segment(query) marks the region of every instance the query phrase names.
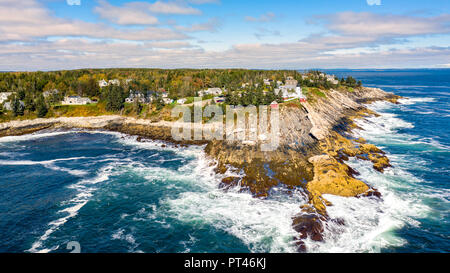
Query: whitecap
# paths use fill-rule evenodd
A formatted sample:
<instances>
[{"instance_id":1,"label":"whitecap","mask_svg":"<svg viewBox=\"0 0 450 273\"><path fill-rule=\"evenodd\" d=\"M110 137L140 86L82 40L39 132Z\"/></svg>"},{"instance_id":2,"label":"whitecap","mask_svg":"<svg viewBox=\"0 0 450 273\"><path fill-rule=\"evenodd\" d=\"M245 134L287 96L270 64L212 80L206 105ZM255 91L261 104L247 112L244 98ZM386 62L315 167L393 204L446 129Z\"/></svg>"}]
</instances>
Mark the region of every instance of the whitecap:
<instances>
[{"instance_id":1,"label":"whitecap","mask_svg":"<svg viewBox=\"0 0 450 273\"><path fill-rule=\"evenodd\" d=\"M44 242L56 231L69 220L73 218L78 215L79 210L87 204L96 189L95 187L90 187L87 185L95 185L95 184L107 181L111 173L111 167L105 167L98 172L97 176L91 179L86 179L79 182L73 185L69 186L69 188L74 189L78 192L75 197L70 200L62 202L61 206L66 207L60 210L59 210L57 214L65 215L53 221L48 224L49 228L45 232L39 239L34 242L28 252L41 253L45 253L50 252L56 250L59 246L55 246L51 248L42 248Z\"/></svg>"},{"instance_id":2,"label":"whitecap","mask_svg":"<svg viewBox=\"0 0 450 273\"><path fill-rule=\"evenodd\" d=\"M0 160L0 165L20 166L35 165L41 165L52 170L66 172L74 176L84 176L88 174L88 172L83 170L75 170L67 168L56 166L55 163L63 161L74 161L86 159L89 157L75 157L73 158L62 158L50 160L41 161L21 160Z\"/></svg>"}]
</instances>

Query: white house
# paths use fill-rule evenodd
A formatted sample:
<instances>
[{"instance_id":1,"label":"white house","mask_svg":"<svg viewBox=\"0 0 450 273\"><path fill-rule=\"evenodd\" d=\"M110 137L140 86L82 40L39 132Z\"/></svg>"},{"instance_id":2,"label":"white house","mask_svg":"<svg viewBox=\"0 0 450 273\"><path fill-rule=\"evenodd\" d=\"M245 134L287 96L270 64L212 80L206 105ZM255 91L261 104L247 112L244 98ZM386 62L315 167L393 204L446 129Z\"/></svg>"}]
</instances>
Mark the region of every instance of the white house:
<instances>
[{"instance_id":1,"label":"white house","mask_svg":"<svg viewBox=\"0 0 450 273\"><path fill-rule=\"evenodd\" d=\"M108 84L110 85L114 85L119 86L120 85L120 81L117 79L112 79L114 80L109 80Z\"/></svg>"},{"instance_id":2,"label":"white house","mask_svg":"<svg viewBox=\"0 0 450 273\"><path fill-rule=\"evenodd\" d=\"M12 107L11 102L6 102L3 106L4 109L8 111L12 111ZM20 100L19 102L22 108L26 107L25 106L24 102Z\"/></svg>"},{"instance_id":3,"label":"white house","mask_svg":"<svg viewBox=\"0 0 450 273\"><path fill-rule=\"evenodd\" d=\"M198 94L201 98L202 97L206 95L213 95L215 96L222 95L223 92L221 88L207 88L209 89L199 91Z\"/></svg>"},{"instance_id":4,"label":"white house","mask_svg":"<svg viewBox=\"0 0 450 273\"><path fill-rule=\"evenodd\" d=\"M292 77L287 77L285 87L288 89L295 89L297 87L298 83L299 82Z\"/></svg>"},{"instance_id":5,"label":"white house","mask_svg":"<svg viewBox=\"0 0 450 273\"><path fill-rule=\"evenodd\" d=\"M46 98L52 95L54 95L59 94L59 90L55 89L51 90L48 90L43 92L44 99L45 98Z\"/></svg>"},{"instance_id":6,"label":"white house","mask_svg":"<svg viewBox=\"0 0 450 273\"><path fill-rule=\"evenodd\" d=\"M334 75L326 75L326 77L327 81L331 82L333 84L337 85L339 82Z\"/></svg>"},{"instance_id":7,"label":"white house","mask_svg":"<svg viewBox=\"0 0 450 273\"><path fill-rule=\"evenodd\" d=\"M147 98L146 97L142 92L138 91L134 91L130 90L130 94L129 95L125 100L125 102L130 103L135 103L133 102L137 101L141 103L145 103L147 102Z\"/></svg>"},{"instance_id":8,"label":"white house","mask_svg":"<svg viewBox=\"0 0 450 273\"><path fill-rule=\"evenodd\" d=\"M172 104L173 103L173 99L171 99L167 97L165 98L163 98L164 105L165 104Z\"/></svg>"},{"instance_id":9,"label":"white house","mask_svg":"<svg viewBox=\"0 0 450 273\"><path fill-rule=\"evenodd\" d=\"M13 92L1 92L0 95L0 104L7 100L9 96L13 94Z\"/></svg>"},{"instance_id":10,"label":"white house","mask_svg":"<svg viewBox=\"0 0 450 273\"><path fill-rule=\"evenodd\" d=\"M94 103L90 99L86 97L74 96L66 96L62 102L63 105L84 105Z\"/></svg>"},{"instance_id":11,"label":"white house","mask_svg":"<svg viewBox=\"0 0 450 273\"><path fill-rule=\"evenodd\" d=\"M305 97L303 93L301 87L297 87L294 89L289 89L284 86L282 88L276 89L274 90L276 95L278 95L281 91L281 96L282 96L284 101L289 101L297 99L299 99L302 101L306 100L306 95Z\"/></svg>"},{"instance_id":12,"label":"white house","mask_svg":"<svg viewBox=\"0 0 450 273\"><path fill-rule=\"evenodd\" d=\"M105 87L109 85L107 81L103 79L104 80L99 81L98 83L100 88L101 88Z\"/></svg>"},{"instance_id":13,"label":"white house","mask_svg":"<svg viewBox=\"0 0 450 273\"><path fill-rule=\"evenodd\" d=\"M177 102L178 104L182 105L186 103L187 99L185 98L181 98L183 99L178 99Z\"/></svg>"},{"instance_id":14,"label":"white house","mask_svg":"<svg viewBox=\"0 0 450 273\"><path fill-rule=\"evenodd\" d=\"M263 82L264 80L264 85L270 86L273 82L273 80L271 79L264 79Z\"/></svg>"}]
</instances>

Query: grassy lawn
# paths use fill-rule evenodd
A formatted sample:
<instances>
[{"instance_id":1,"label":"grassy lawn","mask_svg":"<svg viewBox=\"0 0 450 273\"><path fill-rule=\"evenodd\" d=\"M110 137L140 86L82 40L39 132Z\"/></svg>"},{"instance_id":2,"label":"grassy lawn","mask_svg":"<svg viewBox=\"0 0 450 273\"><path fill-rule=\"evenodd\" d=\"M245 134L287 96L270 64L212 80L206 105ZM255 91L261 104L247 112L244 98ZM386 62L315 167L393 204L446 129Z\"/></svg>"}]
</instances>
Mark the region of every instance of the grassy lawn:
<instances>
[{"instance_id":1,"label":"grassy lawn","mask_svg":"<svg viewBox=\"0 0 450 273\"><path fill-rule=\"evenodd\" d=\"M114 113L106 111L104 103L97 103L99 104L77 105L56 105L50 108L47 117L62 117L60 116L69 117L84 117L93 116L110 115Z\"/></svg>"}]
</instances>

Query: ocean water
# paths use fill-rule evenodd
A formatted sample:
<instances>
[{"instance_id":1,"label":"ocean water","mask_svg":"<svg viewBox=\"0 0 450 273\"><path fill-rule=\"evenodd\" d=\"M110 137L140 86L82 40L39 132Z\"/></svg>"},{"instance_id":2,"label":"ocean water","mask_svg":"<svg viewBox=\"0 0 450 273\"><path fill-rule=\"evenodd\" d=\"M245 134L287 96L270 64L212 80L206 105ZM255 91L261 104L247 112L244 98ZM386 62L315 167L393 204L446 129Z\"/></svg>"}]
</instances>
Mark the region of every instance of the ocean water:
<instances>
[{"instance_id":1,"label":"ocean water","mask_svg":"<svg viewBox=\"0 0 450 273\"><path fill-rule=\"evenodd\" d=\"M306 201L300 189L291 193L282 187L273 189L270 199L260 200L234 190L224 192L218 188L221 179L231 173L220 175L214 174L214 163L206 158L201 147L180 148L175 146L161 147L163 143L155 141L138 142L136 137L112 132L72 130L68 131L46 131L24 136L0 138L0 252L68 252L67 243L74 241L80 244L82 252L143 252L156 253L181 252L295 252L293 238L296 234L291 225L291 219ZM350 75L362 80L366 86L376 86L406 97L400 105L378 102L368 106L382 115L357 121L362 129L353 131L355 136L361 136L384 149L394 165L383 174L376 172L368 162L353 159L348 163L360 173L360 178L378 189L383 195L382 200L367 198L358 199L326 196L333 204L328 210L331 217L345 219L345 227L326 223L325 242L305 242L309 252L446 252L450 251L449 200L449 166L450 70L401 70L380 71L328 71L339 76Z\"/></svg>"}]
</instances>

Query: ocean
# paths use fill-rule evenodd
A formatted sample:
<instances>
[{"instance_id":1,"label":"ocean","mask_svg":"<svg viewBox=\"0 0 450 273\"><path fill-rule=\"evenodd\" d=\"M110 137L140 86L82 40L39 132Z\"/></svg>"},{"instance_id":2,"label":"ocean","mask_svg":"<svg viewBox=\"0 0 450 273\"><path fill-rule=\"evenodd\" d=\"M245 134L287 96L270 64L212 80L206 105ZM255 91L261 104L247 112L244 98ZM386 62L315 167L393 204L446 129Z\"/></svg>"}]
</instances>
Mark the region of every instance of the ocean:
<instances>
[{"instance_id":1,"label":"ocean","mask_svg":"<svg viewBox=\"0 0 450 273\"><path fill-rule=\"evenodd\" d=\"M0 138L0 252L70 252L68 242L78 242L82 252L138 252L153 253L244 252L295 252L294 235L291 219L306 201L300 190L287 195L284 187L273 188L270 199L260 200L236 189L224 193L218 186L224 175L215 174L213 164L204 156L203 147L194 146L182 148L155 141L139 142L135 136L101 131L66 130L62 131L43 131L29 135ZM333 205L327 209L331 217L345 219L346 226L327 223L323 242L306 241L308 252L450 252L449 202L450 194L450 169L448 163L450 152L450 70L337 70L325 72L339 76L351 75L371 87L378 87L406 97L399 106L381 101L368 105L381 116L356 121L361 129L354 130L354 135L363 137L380 147L388 154L393 166L383 174L376 172L368 162L352 159L347 163L360 173L358 177L378 189L383 195L381 201L368 198L346 198L326 195Z\"/></svg>"}]
</instances>

